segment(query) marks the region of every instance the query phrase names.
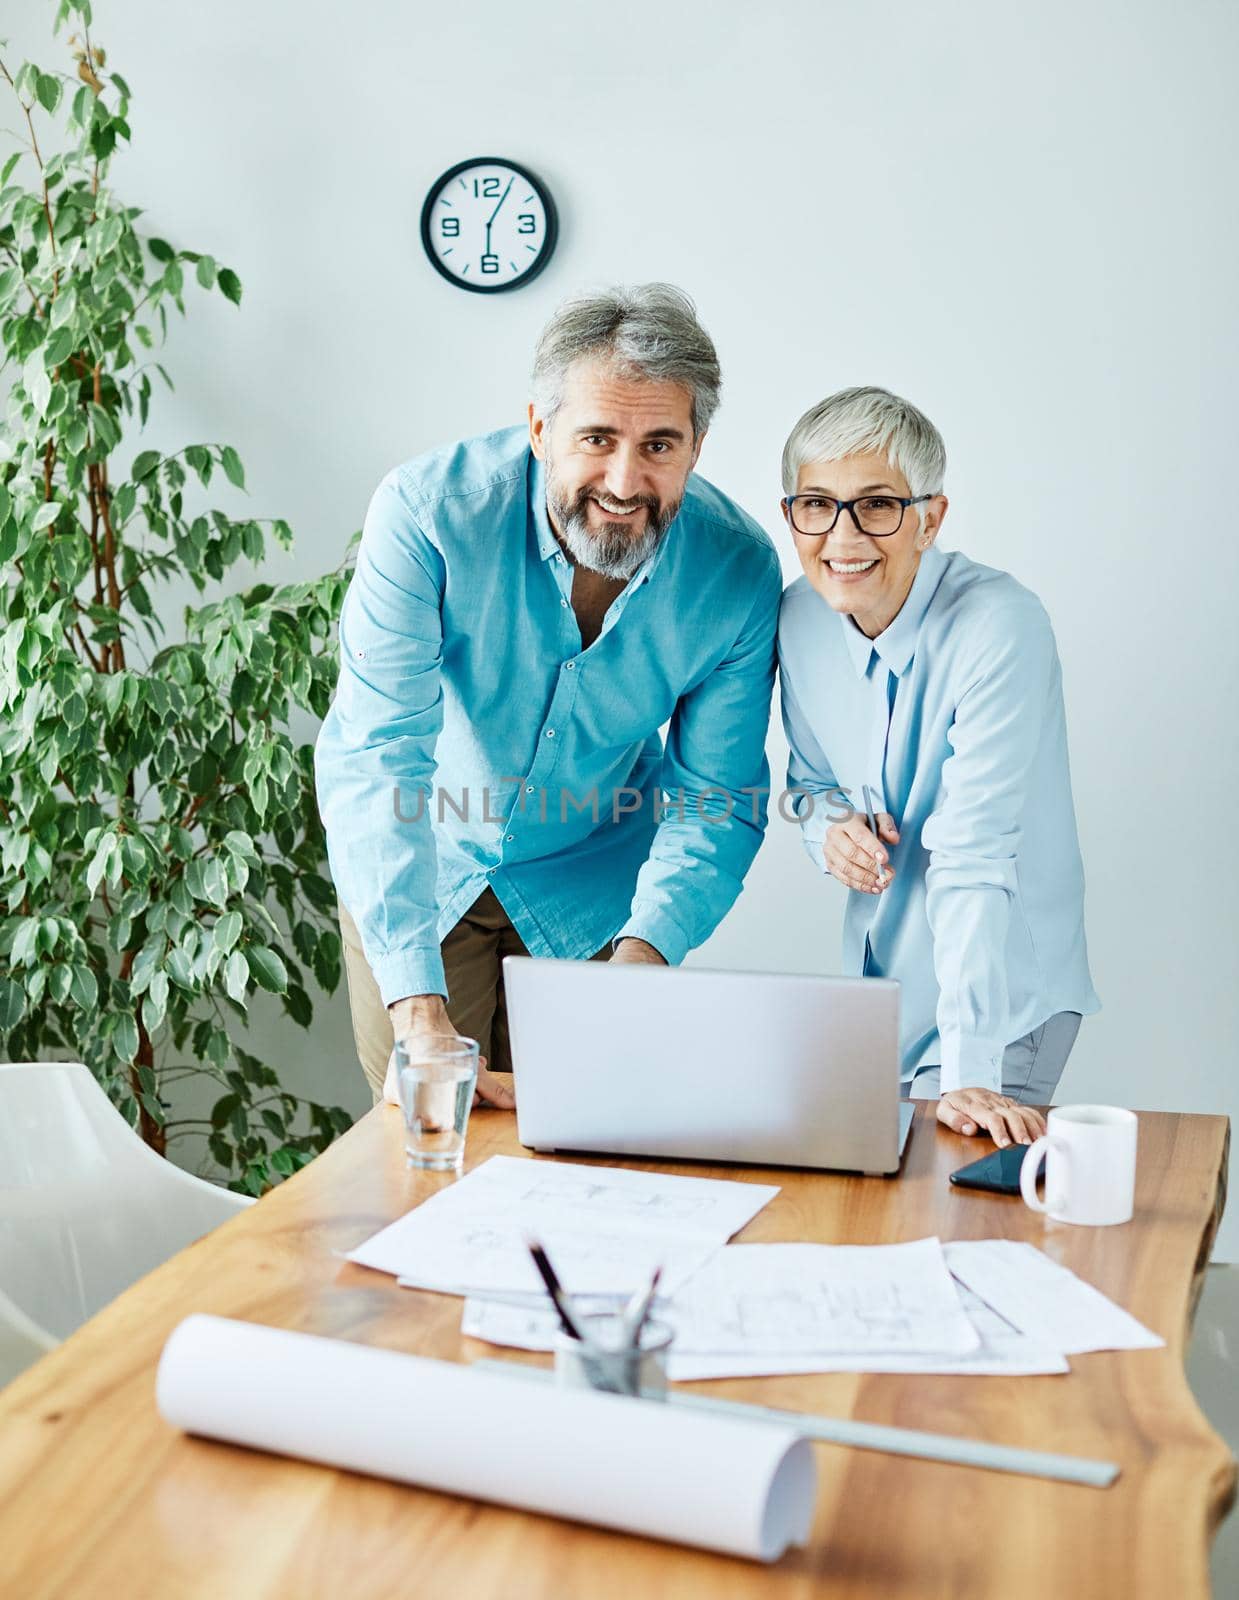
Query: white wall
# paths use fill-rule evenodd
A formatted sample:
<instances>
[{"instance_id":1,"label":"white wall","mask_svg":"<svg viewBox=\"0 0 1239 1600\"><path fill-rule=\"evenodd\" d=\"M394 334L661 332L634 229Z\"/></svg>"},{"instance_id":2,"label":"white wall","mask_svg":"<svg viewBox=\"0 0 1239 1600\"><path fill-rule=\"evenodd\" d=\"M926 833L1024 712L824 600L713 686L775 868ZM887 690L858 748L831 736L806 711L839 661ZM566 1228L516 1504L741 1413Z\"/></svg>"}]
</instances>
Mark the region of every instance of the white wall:
<instances>
[{"instance_id":1,"label":"white wall","mask_svg":"<svg viewBox=\"0 0 1239 1600\"><path fill-rule=\"evenodd\" d=\"M210 7L99 0L96 33L134 89L134 148L114 174L153 230L233 264L246 284L243 311L200 298L168 351L179 393L161 406L153 443L226 438L247 458L255 513L287 515L299 535L295 557L270 562L270 574L309 574L334 563L383 470L432 443L520 419L532 339L556 300L587 283L667 277L693 293L725 364L726 397L701 468L777 533L778 455L788 427L807 405L841 384L878 381L910 396L939 423L950 453L945 544L1012 571L1048 604L1064 662L1094 975L1105 1009L1085 1025L1059 1097L1236 1113L1236 864L1227 829L1239 772L1235 716L1237 579L1230 378L1237 366L1234 71L1239 13L1226 3L952 3L629 4L608 9L548 0L540 6L215 0ZM507 154L539 171L557 196L563 232L553 265L528 289L489 300L447 286L422 259L416 224L424 191L443 168L471 154ZM837 965L840 898L809 869L792 829L775 821L739 905L695 961L826 971ZM304 1080L360 1105L342 995L325 1015ZM272 1058L307 1056L299 1031L273 1026ZM14 38L14 55L43 37L31 6ZM1230 1217L1220 1254L1239 1251L1239 1219ZM769 744L776 775L786 756L777 727Z\"/></svg>"}]
</instances>

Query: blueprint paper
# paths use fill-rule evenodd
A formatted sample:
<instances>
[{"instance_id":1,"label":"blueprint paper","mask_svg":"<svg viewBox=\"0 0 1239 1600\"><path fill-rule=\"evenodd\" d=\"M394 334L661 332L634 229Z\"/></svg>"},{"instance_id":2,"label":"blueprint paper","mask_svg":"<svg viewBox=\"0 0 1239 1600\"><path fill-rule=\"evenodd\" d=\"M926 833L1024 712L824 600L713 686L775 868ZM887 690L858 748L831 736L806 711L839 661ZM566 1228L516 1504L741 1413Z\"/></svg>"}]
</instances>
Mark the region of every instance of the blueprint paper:
<instances>
[{"instance_id":1,"label":"blueprint paper","mask_svg":"<svg viewBox=\"0 0 1239 1600\"><path fill-rule=\"evenodd\" d=\"M784 1243L735 1246L719 1252L674 1298L676 1355L746 1352L791 1355L832 1352L877 1355L967 1354L979 1348L979 1337L963 1311L937 1238L893 1245L865 1246Z\"/></svg>"},{"instance_id":2,"label":"blueprint paper","mask_svg":"<svg viewBox=\"0 0 1239 1600\"><path fill-rule=\"evenodd\" d=\"M532 1237L543 1243L568 1293L627 1295L648 1284L655 1267L663 1266L663 1283L671 1290L689 1278L778 1192L777 1186L665 1175L618 1168L497 1156L438 1193L349 1253L350 1260L397 1276L401 1284L455 1294L540 1292L541 1284L526 1243Z\"/></svg>"},{"instance_id":3,"label":"blueprint paper","mask_svg":"<svg viewBox=\"0 0 1239 1600\"><path fill-rule=\"evenodd\" d=\"M721 1241L601 1232L592 1235L571 1227L549 1224L535 1231L479 1220L472 1222L439 1221L408 1228L398 1238L384 1242L376 1260L354 1253L350 1259L396 1274L400 1286L459 1295L541 1289L541 1280L529 1255L526 1240L533 1235L545 1247L559 1279L573 1299L582 1296L601 1296L619 1287L612 1304L623 1303L637 1288L648 1284L656 1268L662 1266L664 1279L674 1287L693 1275L715 1254Z\"/></svg>"},{"instance_id":4,"label":"blueprint paper","mask_svg":"<svg viewBox=\"0 0 1239 1600\"><path fill-rule=\"evenodd\" d=\"M1026 1335L1070 1355L1108 1349L1157 1348L1165 1341L1088 1283L1029 1243L1005 1240L951 1242L945 1245L949 1269L991 1308Z\"/></svg>"},{"instance_id":5,"label":"blueprint paper","mask_svg":"<svg viewBox=\"0 0 1239 1600\"><path fill-rule=\"evenodd\" d=\"M935 1375L1014 1376L1063 1374L1071 1370L1064 1356L1025 1337L958 1283L961 1303L980 1340L975 1352L955 1357L939 1355L868 1356L860 1355L787 1356L699 1355L671 1356L667 1376L673 1381L690 1381L716 1378L841 1371Z\"/></svg>"},{"instance_id":6,"label":"blueprint paper","mask_svg":"<svg viewBox=\"0 0 1239 1600\"><path fill-rule=\"evenodd\" d=\"M754 1423L578 1389L560 1389L368 1346L204 1315L193 1315L175 1328L163 1350L156 1381L156 1401L165 1421L191 1433L356 1472L763 1561L775 1561L790 1544L807 1543L814 1506L817 1473L811 1444L790 1426Z\"/></svg>"},{"instance_id":7,"label":"blueprint paper","mask_svg":"<svg viewBox=\"0 0 1239 1600\"><path fill-rule=\"evenodd\" d=\"M903 1372L987 1375L1055 1374L1069 1370L1063 1355L1024 1336L960 1284L949 1289L970 1326L970 1350L956 1355L919 1348L884 1354L870 1347L849 1351L819 1347L788 1350L788 1332L795 1332L795 1343L811 1344L802 1330L776 1329L781 1345L767 1331L778 1322L771 1301L739 1338L735 1332L740 1318L735 1307L728 1308L728 1319L703 1328L702 1312L708 1298L699 1293L703 1277L716 1280L706 1285L709 1299L717 1304L720 1284L731 1282L747 1293L760 1277L767 1282L781 1274L800 1288L814 1280L813 1262L830 1264L832 1253L861 1247L737 1245L720 1252L702 1274L672 1298L660 1297L652 1314L675 1331L667 1372L672 1381L771 1374L837 1371ZM468 1299L462 1317L462 1333L497 1344L532 1350L551 1350L557 1323L544 1298L521 1297L516 1304ZM883 1263L900 1262L904 1273L910 1252L932 1261L933 1239L913 1246L866 1247L874 1267L881 1270ZM684 1308L689 1307L700 1343L714 1348L692 1350L688 1346ZM760 1265L759 1252L769 1257L759 1273L751 1263ZM810 1252L807 1276L801 1252Z\"/></svg>"},{"instance_id":8,"label":"blueprint paper","mask_svg":"<svg viewBox=\"0 0 1239 1600\"><path fill-rule=\"evenodd\" d=\"M1061 1353L1047 1348L1021 1334L962 1285L957 1285L962 1306L980 1339L976 1351L963 1356L923 1355L890 1356L808 1352L796 1355L746 1352L679 1355L673 1342L668 1361L668 1376L671 1381L690 1381L720 1378L847 1371L1010 1376L1063 1374L1070 1366ZM462 1334L502 1346L533 1351L551 1351L558 1324L543 1296L541 1305L517 1305L472 1299L466 1300L462 1316ZM675 1327L674 1304L660 1300L653 1313L657 1320ZM582 1312L595 1308L584 1303L574 1302ZM596 1309L609 1308L600 1301Z\"/></svg>"}]
</instances>

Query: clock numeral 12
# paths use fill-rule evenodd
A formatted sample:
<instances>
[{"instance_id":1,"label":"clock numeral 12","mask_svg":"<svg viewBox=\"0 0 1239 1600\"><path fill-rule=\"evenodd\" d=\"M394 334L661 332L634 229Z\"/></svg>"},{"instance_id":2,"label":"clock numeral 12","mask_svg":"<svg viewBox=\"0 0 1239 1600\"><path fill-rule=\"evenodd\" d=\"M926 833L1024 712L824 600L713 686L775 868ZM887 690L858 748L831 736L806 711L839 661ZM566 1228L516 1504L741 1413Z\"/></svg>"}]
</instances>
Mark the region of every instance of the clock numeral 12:
<instances>
[{"instance_id":1,"label":"clock numeral 12","mask_svg":"<svg viewBox=\"0 0 1239 1600\"><path fill-rule=\"evenodd\" d=\"M496 198L501 194L501 180L497 177L488 177L480 180L475 178L473 182L473 189L475 198L480 197Z\"/></svg>"}]
</instances>

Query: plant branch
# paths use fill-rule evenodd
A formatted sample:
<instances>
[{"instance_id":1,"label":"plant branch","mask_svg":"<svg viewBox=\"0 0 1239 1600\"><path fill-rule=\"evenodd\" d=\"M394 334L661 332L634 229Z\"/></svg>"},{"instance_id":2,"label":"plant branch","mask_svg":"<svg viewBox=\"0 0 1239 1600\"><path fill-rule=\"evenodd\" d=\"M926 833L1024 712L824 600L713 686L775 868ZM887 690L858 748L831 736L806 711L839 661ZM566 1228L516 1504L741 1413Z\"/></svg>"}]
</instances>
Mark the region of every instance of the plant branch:
<instances>
[{"instance_id":1,"label":"plant branch","mask_svg":"<svg viewBox=\"0 0 1239 1600\"><path fill-rule=\"evenodd\" d=\"M18 95L18 102L22 108L29 132L31 147L40 171L42 191L43 205L49 231L49 242L53 259L57 256L54 231L54 226L50 204L50 192L46 183L45 167L38 143L30 108ZM16 86L4 62L0 59L0 72L16 93ZM54 299L58 288L59 270L54 274L52 299Z\"/></svg>"},{"instance_id":2,"label":"plant branch","mask_svg":"<svg viewBox=\"0 0 1239 1600\"><path fill-rule=\"evenodd\" d=\"M101 564L101 554L99 542L99 510L93 466L88 469L89 492L88 496L90 505L91 519L89 534L92 552L94 583L96 604L102 605L103 599Z\"/></svg>"},{"instance_id":3,"label":"plant branch","mask_svg":"<svg viewBox=\"0 0 1239 1600\"><path fill-rule=\"evenodd\" d=\"M104 571L107 588L108 604L119 614L121 607L121 594L116 571L117 545L111 518L107 465L105 460L94 465L95 488L104 531ZM123 637L118 629L117 638L109 645L109 664L112 671L124 670L125 664ZM96 362L93 371L93 396L95 404L102 407L102 360Z\"/></svg>"},{"instance_id":4,"label":"plant branch","mask_svg":"<svg viewBox=\"0 0 1239 1600\"><path fill-rule=\"evenodd\" d=\"M22 265L20 255L10 247L5 246L3 251L8 258L21 272L22 280L31 298L37 316L41 319L45 316L45 310Z\"/></svg>"},{"instance_id":5,"label":"plant branch","mask_svg":"<svg viewBox=\"0 0 1239 1600\"><path fill-rule=\"evenodd\" d=\"M101 673L105 671L103 661L94 654L79 621L74 624L74 629L90 664L96 673Z\"/></svg>"}]
</instances>

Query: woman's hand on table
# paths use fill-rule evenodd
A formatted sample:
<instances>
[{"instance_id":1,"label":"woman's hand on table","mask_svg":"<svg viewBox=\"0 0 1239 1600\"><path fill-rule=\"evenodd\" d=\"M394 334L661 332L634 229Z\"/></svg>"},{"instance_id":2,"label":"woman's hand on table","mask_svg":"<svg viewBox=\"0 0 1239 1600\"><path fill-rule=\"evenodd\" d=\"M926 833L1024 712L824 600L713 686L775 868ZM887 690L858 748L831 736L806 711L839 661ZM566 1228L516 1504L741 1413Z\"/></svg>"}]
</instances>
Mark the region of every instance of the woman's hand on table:
<instances>
[{"instance_id":1,"label":"woman's hand on table","mask_svg":"<svg viewBox=\"0 0 1239 1600\"><path fill-rule=\"evenodd\" d=\"M1046 1125L1043 1116L1034 1108L1022 1105L1006 1096L984 1088L963 1088L939 1095L937 1111L938 1120L954 1131L966 1135L989 1134L1000 1148L1013 1144L1027 1144L1044 1134Z\"/></svg>"}]
</instances>

